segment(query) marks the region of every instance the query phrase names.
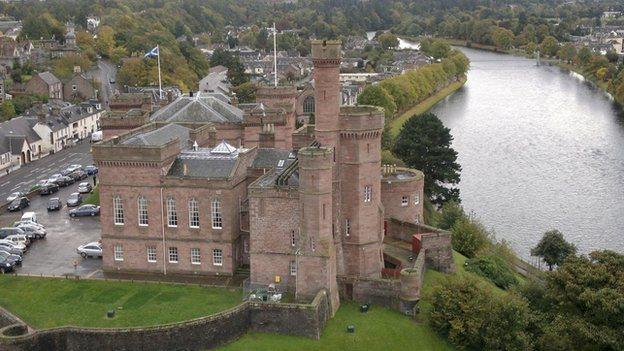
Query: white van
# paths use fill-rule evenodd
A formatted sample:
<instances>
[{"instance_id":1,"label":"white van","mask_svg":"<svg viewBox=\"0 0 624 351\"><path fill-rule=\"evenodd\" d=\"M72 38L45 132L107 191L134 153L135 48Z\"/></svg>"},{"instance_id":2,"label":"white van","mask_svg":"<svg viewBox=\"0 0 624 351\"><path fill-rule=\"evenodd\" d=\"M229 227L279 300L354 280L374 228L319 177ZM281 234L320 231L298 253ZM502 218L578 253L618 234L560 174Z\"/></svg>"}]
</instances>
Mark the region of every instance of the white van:
<instances>
[{"instance_id":1,"label":"white van","mask_svg":"<svg viewBox=\"0 0 624 351\"><path fill-rule=\"evenodd\" d=\"M21 220L23 222L29 222L27 221L33 222L38 224L37 216L35 212L26 212L22 215Z\"/></svg>"},{"instance_id":2,"label":"white van","mask_svg":"<svg viewBox=\"0 0 624 351\"><path fill-rule=\"evenodd\" d=\"M91 134L91 142L93 143L98 142L103 140L103 132L101 131L96 131Z\"/></svg>"}]
</instances>

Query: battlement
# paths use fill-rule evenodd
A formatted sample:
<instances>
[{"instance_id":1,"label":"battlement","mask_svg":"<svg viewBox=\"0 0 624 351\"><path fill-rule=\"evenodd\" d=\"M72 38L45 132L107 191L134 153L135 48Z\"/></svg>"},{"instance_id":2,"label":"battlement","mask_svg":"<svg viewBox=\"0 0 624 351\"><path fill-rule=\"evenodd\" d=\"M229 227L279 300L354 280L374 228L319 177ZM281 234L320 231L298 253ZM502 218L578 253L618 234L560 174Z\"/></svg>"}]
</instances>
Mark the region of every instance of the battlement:
<instances>
[{"instance_id":1,"label":"battlement","mask_svg":"<svg viewBox=\"0 0 624 351\"><path fill-rule=\"evenodd\" d=\"M383 130L384 120L385 119L383 110L381 108L373 106L342 106L340 109L340 129L343 133L346 131L350 132L369 131L379 131Z\"/></svg>"},{"instance_id":2,"label":"battlement","mask_svg":"<svg viewBox=\"0 0 624 351\"><path fill-rule=\"evenodd\" d=\"M313 62L315 63L324 61L334 63L336 60L338 65L340 64L341 54L341 41L337 40L311 40L312 56Z\"/></svg>"}]
</instances>

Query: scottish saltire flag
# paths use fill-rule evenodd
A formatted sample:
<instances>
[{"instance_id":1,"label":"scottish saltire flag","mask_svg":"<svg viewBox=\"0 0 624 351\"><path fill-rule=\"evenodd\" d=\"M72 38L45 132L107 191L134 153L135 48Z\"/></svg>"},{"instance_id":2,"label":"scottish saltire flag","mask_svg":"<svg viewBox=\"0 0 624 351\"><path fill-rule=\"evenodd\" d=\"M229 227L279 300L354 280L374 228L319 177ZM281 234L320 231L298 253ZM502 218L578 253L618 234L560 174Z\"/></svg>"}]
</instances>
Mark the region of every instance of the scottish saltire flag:
<instances>
[{"instance_id":1,"label":"scottish saltire flag","mask_svg":"<svg viewBox=\"0 0 624 351\"><path fill-rule=\"evenodd\" d=\"M159 46L155 47L150 51L145 54L144 57L148 57L152 58L158 56L159 56Z\"/></svg>"}]
</instances>

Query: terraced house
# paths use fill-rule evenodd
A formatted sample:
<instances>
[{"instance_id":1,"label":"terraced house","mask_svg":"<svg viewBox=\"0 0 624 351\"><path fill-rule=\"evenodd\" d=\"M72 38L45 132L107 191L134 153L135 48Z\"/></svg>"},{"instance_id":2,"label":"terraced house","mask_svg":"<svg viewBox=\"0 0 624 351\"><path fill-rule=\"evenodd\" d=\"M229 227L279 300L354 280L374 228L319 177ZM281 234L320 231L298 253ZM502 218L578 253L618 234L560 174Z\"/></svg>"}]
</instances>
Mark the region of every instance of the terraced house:
<instances>
[{"instance_id":1,"label":"terraced house","mask_svg":"<svg viewBox=\"0 0 624 351\"><path fill-rule=\"evenodd\" d=\"M100 168L100 192L104 270L108 271L198 275L232 275L239 266L250 266L250 283L258 285L277 284L280 288L294 292L298 299L312 298L321 289L328 290L333 311L339 306L339 295L348 297L371 292L370 284L377 286L375 293L398 297L398 284L381 280L388 258L384 248L386 237L409 237L421 229L418 223L422 216L423 174L418 171L381 165L381 134L384 123L383 110L369 106L340 107L340 42L314 41L312 47L314 68L316 124L294 129L296 90L292 87L265 87L258 92L258 103L241 105L218 94L191 94L180 98L152 115L148 123L93 146L94 158ZM431 256L442 270L452 269L449 237L436 235L436 256ZM397 222L404 229L390 232ZM401 268L399 257L392 266Z\"/></svg>"}]
</instances>

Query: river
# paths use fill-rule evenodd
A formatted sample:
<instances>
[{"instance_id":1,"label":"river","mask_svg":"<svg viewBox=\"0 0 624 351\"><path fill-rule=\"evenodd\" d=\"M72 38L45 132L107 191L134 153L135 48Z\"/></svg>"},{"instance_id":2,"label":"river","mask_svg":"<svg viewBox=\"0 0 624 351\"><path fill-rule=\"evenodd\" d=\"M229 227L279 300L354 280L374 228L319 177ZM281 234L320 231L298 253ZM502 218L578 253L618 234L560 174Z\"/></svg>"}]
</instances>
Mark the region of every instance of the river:
<instances>
[{"instance_id":1,"label":"river","mask_svg":"<svg viewBox=\"0 0 624 351\"><path fill-rule=\"evenodd\" d=\"M460 188L463 207L481 219L486 226L494 230L497 238L507 240L521 256L526 257L545 231L557 228L584 253L597 249L611 249L624 253L624 118L605 93L591 86L576 75L552 66L536 66L535 61L501 54L462 48L471 61L471 66L465 86L433 108L432 112L438 115L454 136L453 146L458 152L458 160L462 167Z\"/></svg>"}]
</instances>

